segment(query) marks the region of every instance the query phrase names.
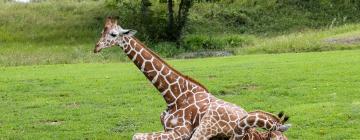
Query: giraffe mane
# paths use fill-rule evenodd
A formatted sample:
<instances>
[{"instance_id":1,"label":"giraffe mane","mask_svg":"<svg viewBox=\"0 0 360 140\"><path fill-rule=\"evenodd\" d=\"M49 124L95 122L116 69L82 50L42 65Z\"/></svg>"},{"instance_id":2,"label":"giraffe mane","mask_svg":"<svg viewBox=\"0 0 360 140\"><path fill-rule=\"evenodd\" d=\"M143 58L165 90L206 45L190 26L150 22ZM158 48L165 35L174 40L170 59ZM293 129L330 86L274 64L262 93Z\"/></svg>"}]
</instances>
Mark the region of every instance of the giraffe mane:
<instances>
[{"instance_id":1,"label":"giraffe mane","mask_svg":"<svg viewBox=\"0 0 360 140\"><path fill-rule=\"evenodd\" d=\"M194 83L195 84L199 85L201 87L207 92L208 92L208 90L205 86L198 82L194 79L188 76L181 73L175 69L173 67L163 60L154 52L150 49L147 48L145 44L143 44L140 40L135 37L132 37L137 43L145 47L143 48L147 50L147 51L161 62L165 64L173 71L183 77L187 80L188 80Z\"/></svg>"}]
</instances>

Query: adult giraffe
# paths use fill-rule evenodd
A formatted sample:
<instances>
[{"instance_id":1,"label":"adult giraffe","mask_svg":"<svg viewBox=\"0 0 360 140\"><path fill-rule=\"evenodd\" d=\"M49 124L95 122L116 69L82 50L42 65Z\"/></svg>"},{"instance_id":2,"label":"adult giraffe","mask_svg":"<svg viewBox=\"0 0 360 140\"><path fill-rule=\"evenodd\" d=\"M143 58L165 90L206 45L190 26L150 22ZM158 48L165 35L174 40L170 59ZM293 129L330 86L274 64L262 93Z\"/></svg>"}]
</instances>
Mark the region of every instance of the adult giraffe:
<instances>
[{"instance_id":1,"label":"adult giraffe","mask_svg":"<svg viewBox=\"0 0 360 140\"><path fill-rule=\"evenodd\" d=\"M134 135L133 139L147 140L170 139L177 139L182 140L191 138L191 135L208 109L210 104L218 106L218 112L223 120L227 122L235 122L247 115L247 112L243 109L235 105L223 101L211 95L205 87L189 77L182 74L170 66L157 55L149 49L137 39L133 35L137 32L134 30L124 29L119 26L116 19L107 18L105 24L101 37L95 46L94 53L100 52L103 48L107 48L116 45L123 49L126 54L161 93L167 104L167 109L161 114L160 118L164 128L164 132L152 133L139 133ZM236 123L223 123L221 127L227 132L232 131L236 127Z\"/></svg>"}]
</instances>

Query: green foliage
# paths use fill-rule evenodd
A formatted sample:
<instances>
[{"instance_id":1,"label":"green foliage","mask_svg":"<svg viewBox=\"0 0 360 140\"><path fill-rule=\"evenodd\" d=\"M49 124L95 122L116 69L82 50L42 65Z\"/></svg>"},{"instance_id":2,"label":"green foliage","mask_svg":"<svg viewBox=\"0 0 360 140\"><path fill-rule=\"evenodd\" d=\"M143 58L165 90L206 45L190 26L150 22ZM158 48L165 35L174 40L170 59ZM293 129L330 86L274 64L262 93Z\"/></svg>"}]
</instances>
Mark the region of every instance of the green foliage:
<instances>
[{"instance_id":1,"label":"green foliage","mask_svg":"<svg viewBox=\"0 0 360 140\"><path fill-rule=\"evenodd\" d=\"M130 139L137 132L157 132L162 130L159 115L166 107L165 103L159 93L132 63L118 63L114 64L80 64L12 67L0 67L0 139ZM292 126L285 134L290 139L356 139L360 137L358 131L360 123L360 90L359 86L360 72L360 50L354 51L333 51L335 52L265 55L252 55L229 57L170 61L178 70L198 80L209 88L210 92L217 97L244 107L248 111L259 109L275 113L282 111L289 115Z\"/></svg>"},{"instance_id":2,"label":"green foliage","mask_svg":"<svg viewBox=\"0 0 360 140\"><path fill-rule=\"evenodd\" d=\"M105 1L69 0L64 1L49 0L45 1L27 4L15 3L0 1L0 65L10 66L40 64L79 63L98 62L110 62L127 61L126 57L116 48L106 50L97 56L91 53L92 49L100 34L106 16L120 16L120 26L138 30L137 37L163 57L173 57L185 52L223 50L234 52L238 54L268 53L302 52L353 49L358 49L360 45L344 43L327 43L322 40L349 33L349 38L356 36L359 30L358 25L350 25L349 23L358 22L360 13L358 8L359 2L348 0L342 2L325 0L317 1L310 0L306 1L264 0L245 0L239 1L225 0L217 2L205 2L195 3L190 10L189 21L183 32L183 36L178 43L168 42L161 40L166 34L166 3L151 0L152 4L148 18L151 21L145 22L142 19L140 0L132 1L133 0L117 1L109 0ZM180 1L175 1L177 5Z\"/></svg>"},{"instance_id":3,"label":"green foliage","mask_svg":"<svg viewBox=\"0 0 360 140\"><path fill-rule=\"evenodd\" d=\"M163 57L167 57L169 58L177 55L181 53L185 52L184 48L178 48L174 47L177 45L173 42L162 42L158 43L150 45L150 48L156 52L158 52L159 55Z\"/></svg>"},{"instance_id":4,"label":"green foliage","mask_svg":"<svg viewBox=\"0 0 360 140\"><path fill-rule=\"evenodd\" d=\"M150 8L144 16L141 10L141 0L115 0L111 1L107 1L106 5L110 8L116 12L112 13L113 16L119 16L121 26L125 28L132 28L138 30L139 34L136 35L141 39L147 41L156 42L163 41L164 36L166 36L166 4L160 3L154 4L148 8Z\"/></svg>"},{"instance_id":5,"label":"green foliage","mask_svg":"<svg viewBox=\"0 0 360 140\"><path fill-rule=\"evenodd\" d=\"M231 35L227 34L228 35L211 36L202 34L198 35L193 34L195 35L187 35L183 40L182 44L182 48L183 48L188 51L207 50L219 50L230 49L234 47L242 47L246 45L248 45L252 43L254 39L254 37L235 34Z\"/></svg>"},{"instance_id":6,"label":"green foliage","mask_svg":"<svg viewBox=\"0 0 360 140\"><path fill-rule=\"evenodd\" d=\"M53 44L61 45L62 44L84 44L84 42L94 42L99 35L103 26L103 20L107 12L102 2L90 1L83 2L65 1L50 1L46 2L26 4L18 3L2 3L0 6L0 42L5 43L15 43L32 44L34 45L39 43L48 45Z\"/></svg>"},{"instance_id":7,"label":"green foliage","mask_svg":"<svg viewBox=\"0 0 360 140\"><path fill-rule=\"evenodd\" d=\"M230 33L214 35L196 34L189 34L181 40L182 47L176 48L176 44L173 42L163 42L157 43L145 42L145 44L163 57L173 57L183 53L195 51L201 51L224 50L233 52L237 54L274 53L305 52L339 50L360 49L359 42L355 40L360 34L360 25L356 24L354 25L346 25L330 29L302 31L303 32L277 36L273 37L259 37L248 35L230 34ZM118 47L107 49L96 55L92 53L95 44L72 45L70 48L69 45L53 45L50 47L46 45L15 43L6 43L6 46L2 47L0 53L0 65L7 66L29 65L38 64L49 64L70 63L111 62L128 61L128 60Z\"/></svg>"},{"instance_id":8,"label":"green foliage","mask_svg":"<svg viewBox=\"0 0 360 140\"><path fill-rule=\"evenodd\" d=\"M347 25L327 30L306 31L273 37L265 38L256 40L257 43L251 44L245 47L237 48L237 54L242 54L265 53L278 53L301 52L315 52L320 51L339 50L360 49L359 40L360 30L360 26L356 24L357 25Z\"/></svg>"},{"instance_id":9,"label":"green foliage","mask_svg":"<svg viewBox=\"0 0 360 140\"><path fill-rule=\"evenodd\" d=\"M196 4L193 10L190 22L199 22L196 20L201 20L222 23L218 26L226 26L223 28L228 28L232 29L237 33L253 33L261 35L268 35L288 33L309 28L316 28L331 27L341 25L348 23L354 23L359 22L360 12L360 2L348 0L347 1L311 0L306 1L300 0L240 0L234 1L226 1L213 4L203 3ZM197 26L191 29L197 30ZM203 17L205 18L198 18Z\"/></svg>"}]
</instances>

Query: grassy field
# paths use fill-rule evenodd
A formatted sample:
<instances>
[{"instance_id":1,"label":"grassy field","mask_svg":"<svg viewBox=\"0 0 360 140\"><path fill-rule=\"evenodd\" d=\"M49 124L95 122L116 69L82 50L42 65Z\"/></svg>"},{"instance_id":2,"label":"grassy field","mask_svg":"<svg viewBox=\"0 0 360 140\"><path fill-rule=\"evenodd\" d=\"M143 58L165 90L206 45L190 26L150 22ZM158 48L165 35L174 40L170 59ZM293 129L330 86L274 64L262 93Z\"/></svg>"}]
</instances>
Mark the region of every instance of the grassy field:
<instances>
[{"instance_id":1,"label":"grassy field","mask_svg":"<svg viewBox=\"0 0 360 140\"><path fill-rule=\"evenodd\" d=\"M152 132L161 130L159 115L165 107L165 103L160 95L137 69L132 63L121 63L99 64L69 64L8 67L0 67L0 139L130 139L135 132ZM269 54L237 56L231 57L169 61L180 71L195 78L206 85L213 94L217 97L244 107L248 111L259 109L273 112L284 111L291 116L290 122L294 126L285 134L291 139L356 139L360 137L359 131L360 119L360 72L360 51L355 50L351 51L339 51L308 53Z\"/></svg>"},{"instance_id":2,"label":"grassy field","mask_svg":"<svg viewBox=\"0 0 360 140\"><path fill-rule=\"evenodd\" d=\"M341 50L360 49L360 24L353 24L351 25L346 25L330 29L315 30L311 30L300 32L283 35L272 37L258 38L247 45L243 47L236 48L236 54L243 54L266 53L278 53L301 52L317 52L335 50Z\"/></svg>"},{"instance_id":3,"label":"grassy field","mask_svg":"<svg viewBox=\"0 0 360 140\"><path fill-rule=\"evenodd\" d=\"M99 54L93 54L92 50L102 30L104 18L109 15L119 15L121 26L138 30L137 36L162 57L173 58L180 58L187 53L202 51L226 51L238 56L184 60L173 60L169 62L182 72L204 83L215 96L244 107L248 111L259 109L276 113L283 110L291 117L290 122L294 126L285 134L291 139L358 139L360 135L360 73L360 38L359 9L360 1L299 1L259 0L223 1L216 3L196 3L190 11L189 20L180 43L180 48L176 48L176 43L149 39L158 33L147 33L139 18L140 1L126 0L120 1L116 0L49 0L27 4L14 3L7 0L0 1L0 139L130 139L135 132L154 132L162 129L159 119L160 112L164 110L166 105L157 91L136 68L116 47L105 50ZM166 19L166 4L155 0L151 0L154 21L162 21ZM160 30L163 24L152 24Z\"/></svg>"}]
</instances>

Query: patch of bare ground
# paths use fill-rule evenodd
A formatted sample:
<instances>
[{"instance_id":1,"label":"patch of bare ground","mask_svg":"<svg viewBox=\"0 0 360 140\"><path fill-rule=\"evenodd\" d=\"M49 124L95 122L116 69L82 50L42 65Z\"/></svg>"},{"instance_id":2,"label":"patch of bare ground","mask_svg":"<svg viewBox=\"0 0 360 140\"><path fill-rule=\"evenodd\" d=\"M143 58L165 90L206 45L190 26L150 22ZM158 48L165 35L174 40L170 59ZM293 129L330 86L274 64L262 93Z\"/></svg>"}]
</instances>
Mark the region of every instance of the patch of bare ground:
<instances>
[{"instance_id":1,"label":"patch of bare ground","mask_svg":"<svg viewBox=\"0 0 360 140\"><path fill-rule=\"evenodd\" d=\"M214 57L229 56L233 55L233 52L227 51L201 51L197 52L189 52L180 54L176 56L175 57L175 58L182 59L195 58L212 57Z\"/></svg>"},{"instance_id":2,"label":"patch of bare ground","mask_svg":"<svg viewBox=\"0 0 360 140\"><path fill-rule=\"evenodd\" d=\"M217 94L222 95L235 95L241 93L245 91L256 91L254 90L258 89L258 85L257 85L253 83L246 83L244 84L239 84L228 86L226 86L224 90L219 90Z\"/></svg>"},{"instance_id":3,"label":"patch of bare ground","mask_svg":"<svg viewBox=\"0 0 360 140\"><path fill-rule=\"evenodd\" d=\"M323 41L327 43L340 44L350 44L348 45L356 44L360 43L360 35L356 35L358 36L343 37L339 38L328 38Z\"/></svg>"},{"instance_id":4,"label":"patch of bare ground","mask_svg":"<svg viewBox=\"0 0 360 140\"><path fill-rule=\"evenodd\" d=\"M256 90L258 86L256 84L250 83L251 84L248 83L246 84L240 85L240 88L243 90Z\"/></svg>"},{"instance_id":5,"label":"patch of bare ground","mask_svg":"<svg viewBox=\"0 0 360 140\"><path fill-rule=\"evenodd\" d=\"M75 109L79 108L80 106L80 104L78 103L74 102L72 103L66 104L66 108Z\"/></svg>"},{"instance_id":6,"label":"patch of bare ground","mask_svg":"<svg viewBox=\"0 0 360 140\"><path fill-rule=\"evenodd\" d=\"M39 122L46 125L57 126L62 124L65 122L62 120L43 120Z\"/></svg>"}]
</instances>

